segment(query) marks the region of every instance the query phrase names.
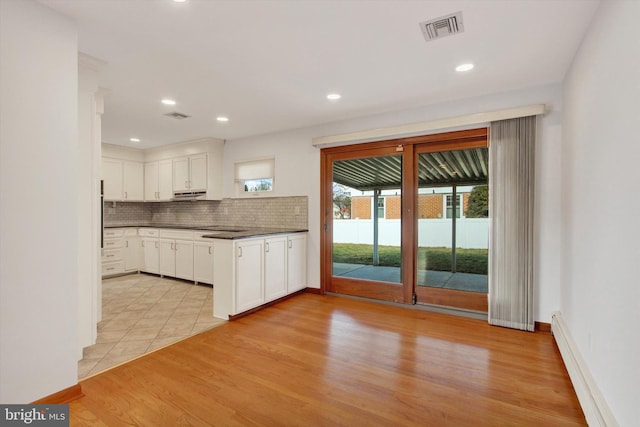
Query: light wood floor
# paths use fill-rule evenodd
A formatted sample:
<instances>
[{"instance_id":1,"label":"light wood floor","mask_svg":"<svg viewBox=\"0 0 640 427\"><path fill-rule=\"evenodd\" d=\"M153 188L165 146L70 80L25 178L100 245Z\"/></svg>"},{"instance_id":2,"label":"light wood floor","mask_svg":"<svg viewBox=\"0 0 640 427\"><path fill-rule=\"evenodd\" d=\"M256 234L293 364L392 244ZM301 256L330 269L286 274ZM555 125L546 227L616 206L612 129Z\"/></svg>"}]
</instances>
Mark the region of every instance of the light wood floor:
<instances>
[{"instance_id":1,"label":"light wood floor","mask_svg":"<svg viewBox=\"0 0 640 427\"><path fill-rule=\"evenodd\" d=\"M530 333L489 326L485 322L339 297L302 294L251 315L228 323L83 381L81 385L86 396L70 404L71 425L144 426L212 425L395 426L562 426L587 425L552 336L544 333Z\"/></svg>"}]
</instances>

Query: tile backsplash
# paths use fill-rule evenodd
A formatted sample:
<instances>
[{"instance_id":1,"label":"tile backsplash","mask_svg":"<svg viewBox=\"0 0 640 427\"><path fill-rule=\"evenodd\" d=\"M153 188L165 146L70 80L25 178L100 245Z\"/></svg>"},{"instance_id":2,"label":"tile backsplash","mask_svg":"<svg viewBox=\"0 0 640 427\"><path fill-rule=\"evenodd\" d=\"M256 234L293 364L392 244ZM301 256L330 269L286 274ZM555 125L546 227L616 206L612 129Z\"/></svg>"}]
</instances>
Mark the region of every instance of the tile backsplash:
<instances>
[{"instance_id":1,"label":"tile backsplash","mask_svg":"<svg viewBox=\"0 0 640 427\"><path fill-rule=\"evenodd\" d=\"M104 202L104 220L106 226L146 225L151 226L169 225L210 226L258 227L277 228L296 228L308 229L308 196L289 197L238 199L224 199L220 201L168 202Z\"/></svg>"}]
</instances>

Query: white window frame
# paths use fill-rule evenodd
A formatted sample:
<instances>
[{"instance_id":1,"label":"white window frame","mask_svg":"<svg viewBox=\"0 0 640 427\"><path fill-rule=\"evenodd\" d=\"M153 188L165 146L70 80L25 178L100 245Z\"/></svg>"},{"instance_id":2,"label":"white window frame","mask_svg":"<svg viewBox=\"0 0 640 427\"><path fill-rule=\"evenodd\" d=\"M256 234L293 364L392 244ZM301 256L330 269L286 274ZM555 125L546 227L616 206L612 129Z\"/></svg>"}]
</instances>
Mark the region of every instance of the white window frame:
<instances>
[{"instance_id":1,"label":"white window frame","mask_svg":"<svg viewBox=\"0 0 640 427\"><path fill-rule=\"evenodd\" d=\"M444 193L443 196L443 219L450 219L454 217L447 217L447 201L448 197L452 197L454 193ZM461 193L457 192L456 195L457 196L459 200L460 216L459 218L456 217L457 219L465 217L464 212L464 193ZM452 208L452 215L455 215L455 213Z\"/></svg>"},{"instance_id":2,"label":"white window frame","mask_svg":"<svg viewBox=\"0 0 640 427\"><path fill-rule=\"evenodd\" d=\"M383 200L383 207L382 205L383 212L382 216L377 217L380 219L386 219L386 205L387 207L386 200L386 196L382 195L380 195L379 197L378 195L378 200ZM371 204L372 208L371 215L371 219L375 218L374 217L374 213L373 209L378 209L378 207L373 205L375 204L373 203L375 199L372 195L371 200Z\"/></svg>"},{"instance_id":3,"label":"white window frame","mask_svg":"<svg viewBox=\"0 0 640 427\"><path fill-rule=\"evenodd\" d=\"M273 194L275 189L275 157L269 157L267 158L261 158L239 161L234 163L234 179L236 191L236 197L247 197L264 196ZM245 183L248 181L257 181L260 180L271 180L271 189L267 190L249 191L245 191Z\"/></svg>"}]
</instances>

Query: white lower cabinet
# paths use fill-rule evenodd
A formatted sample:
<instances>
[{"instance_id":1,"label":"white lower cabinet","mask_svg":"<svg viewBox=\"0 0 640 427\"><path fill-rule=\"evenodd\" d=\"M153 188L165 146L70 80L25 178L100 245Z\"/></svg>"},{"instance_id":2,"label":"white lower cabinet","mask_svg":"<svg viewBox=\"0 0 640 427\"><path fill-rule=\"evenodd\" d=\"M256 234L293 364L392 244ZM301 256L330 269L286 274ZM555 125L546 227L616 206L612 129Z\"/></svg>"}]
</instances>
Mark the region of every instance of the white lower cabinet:
<instances>
[{"instance_id":1,"label":"white lower cabinet","mask_svg":"<svg viewBox=\"0 0 640 427\"><path fill-rule=\"evenodd\" d=\"M176 240L174 247L175 249L175 265L176 277L188 280L194 280L194 241L186 241Z\"/></svg>"},{"instance_id":2,"label":"white lower cabinet","mask_svg":"<svg viewBox=\"0 0 640 427\"><path fill-rule=\"evenodd\" d=\"M110 228L104 230L103 234L104 240L102 260L102 276L110 276L139 270L140 266L140 254L139 241L137 235L137 229L133 228Z\"/></svg>"},{"instance_id":3,"label":"white lower cabinet","mask_svg":"<svg viewBox=\"0 0 640 427\"><path fill-rule=\"evenodd\" d=\"M297 233L287 236L287 293L292 293L307 288L307 273L306 269L307 251L307 233Z\"/></svg>"},{"instance_id":4,"label":"white lower cabinet","mask_svg":"<svg viewBox=\"0 0 640 427\"><path fill-rule=\"evenodd\" d=\"M156 229L149 229L143 228L139 230L141 242L141 254L140 256L141 260L140 270L149 273L159 274L159 237L158 239L159 231Z\"/></svg>"},{"instance_id":5,"label":"white lower cabinet","mask_svg":"<svg viewBox=\"0 0 640 427\"><path fill-rule=\"evenodd\" d=\"M287 235L278 235L266 238L250 238L232 241L214 238L214 316L223 319L249 310L302 289L306 287L306 233L294 233Z\"/></svg>"},{"instance_id":6,"label":"white lower cabinet","mask_svg":"<svg viewBox=\"0 0 640 427\"><path fill-rule=\"evenodd\" d=\"M167 230L160 230L159 248L160 266L160 275L165 275L189 280L193 280L194 274L194 243L193 241L194 235L193 231Z\"/></svg>"},{"instance_id":7,"label":"white lower cabinet","mask_svg":"<svg viewBox=\"0 0 640 427\"><path fill-rule=\"evenodd\" d=\"M263 278L262 272L263 268L263 255L264 239L244 239L236 243L236 284L235 288L236 296L236 302L235 306L236 312L242 312L258 306L264 303Z\"/></svg>"},{"instance_id":8,"label":"white lower cabinet","mask_svg":"<svg viewBox=\"0 0 640 427\"><path fill-rule=\"evenodd\" d=\"M276 237L265 239L265 246L264 251L265 255L264 272L264 285L265 303L287 295L287 278L286 274L287 256L287 239L284 235Z\"/></svg>"},{"instance_id":9,"label":"white lower cabinet","mask_svg":"<svg viewBox=\"0 0 640 427\"><path fill-rule=\"evenodd\" d=\"M210 239L207 238L208 242L198 241L197 240L193 242L194 248L194 281L197 283L213 284L213 250L214 246Z\"/></svg>"},{"instance_id":10,"label":"white lower cabinet","mask_svg":"<svg viewBox=\"0 0 640 427\"><path fill-rule=\"evenodd\" d=\"M124 272L138 271L140 268L140 261L141 249L137 229L133 228L134 229L126 229L124 233L124 246L123 250L124 256Z\"/></svg>"}]
</instances>

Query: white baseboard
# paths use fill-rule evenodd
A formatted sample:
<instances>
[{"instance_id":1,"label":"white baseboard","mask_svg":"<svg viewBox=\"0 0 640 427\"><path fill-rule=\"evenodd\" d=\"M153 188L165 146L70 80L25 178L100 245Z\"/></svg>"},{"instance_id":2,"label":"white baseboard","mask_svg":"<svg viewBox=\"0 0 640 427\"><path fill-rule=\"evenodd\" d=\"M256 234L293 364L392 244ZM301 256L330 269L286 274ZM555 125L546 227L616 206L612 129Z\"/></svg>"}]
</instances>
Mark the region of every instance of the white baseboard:
<instances>
[{"instance_id":1,"label":"white baseboard","mask_svg":"<svg viewBox=\"0 0 640 427\"><path fill-rule=\"evenodd\" d=\"M617 427L618 424L604 399L578 349L560 312L554 312L552 315L552 332L577 395L580 404L582 408L589 426L613 427Z\"/></svg>"}]
</instances>

